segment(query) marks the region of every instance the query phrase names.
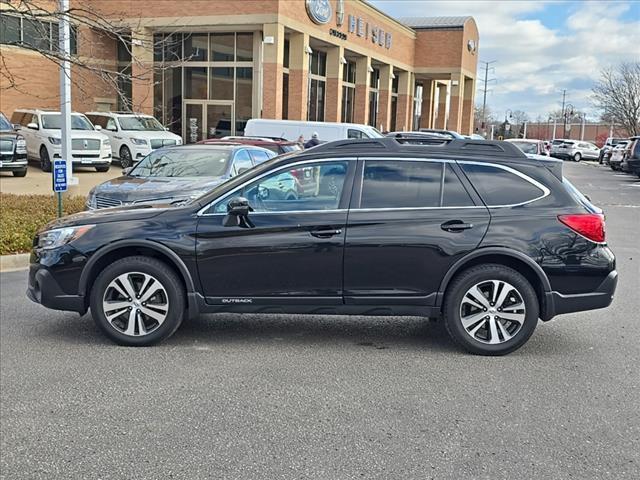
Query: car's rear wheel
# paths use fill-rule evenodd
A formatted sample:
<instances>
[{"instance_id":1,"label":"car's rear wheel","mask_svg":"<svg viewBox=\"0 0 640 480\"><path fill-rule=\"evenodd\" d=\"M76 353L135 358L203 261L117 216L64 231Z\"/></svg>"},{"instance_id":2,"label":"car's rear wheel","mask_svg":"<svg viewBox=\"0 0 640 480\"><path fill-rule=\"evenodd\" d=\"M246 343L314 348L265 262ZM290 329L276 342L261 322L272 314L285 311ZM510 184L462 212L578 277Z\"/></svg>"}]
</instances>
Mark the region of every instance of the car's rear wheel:
<instances>
[{"instance_id":1,"label":"car's rear wheel","mask_svg":"<svg viewBox=\"0 0 640 480\"><path fill-rule=\"evenodd\" d=\"M131 152L127 146L122 146L120 149L119 155L121 167L124 169L125 168L131 167L133 163L132 158Z\"/></svg>"},{"instance_id":2,"label":"car's rear wheel","mask_svg":"<svg viewBox=\"0 0 640 480\"><path fill-rule=\"evenodd\" d=\"M142 256L133 256L116 261L104 269L97 278L92 288L90 305L93 318L99 328L112 340L120 345L131 346L145 346L157 343L171 336L181 324L185 309L185 295L182 283L174 271L164 263L156 259Z\"/></svg>"},{"instance_id":3,"label":"car's rear wheel","mask_svg":"<svg viewBox=\"0 0 640 480\"><path fill-rule=\"evenodd\" d=\"M12 173L14 177L25 177L27 174L27 168L22 168L24 169L14 170Z\"/></svg>"},{"instance_id":4,"label":"car's rear wheel","mask_svg":"<svg viewBox=\"0 0 640 480\"><path fill-rule=\"evenodd\" d=\"M51 163L49 155L47 148L43 145L41 147L39 152L40 156L40 165L43 172L51 172Z\"/></svg>"},{"instance_id":5,"label":"car's rear wheel","mask_svg":"<svg viewBox=\"0 0 640 480\"><path fill-rule=\"evenodd\" d=\"M516 271L506 266L495 264L489 264L470 268L455 278L447 290L444 308L444 316L446 329L454 341L471 353L483 355L502 355L515 351L527 342L536 327L539 315L539 306L535 291L526 278Z\"/></svg>"},{"instance_id":6,"label":"car's rear wheel","mask_svg":"<svg viewBox=\"0 0 640 480\"><path fill-rule=\"evenodd\" d=\"M582 157L581 153L577 152L576 151L573 158L575 162L580 162L582 158Z\"/></svg>"}]
</instances>

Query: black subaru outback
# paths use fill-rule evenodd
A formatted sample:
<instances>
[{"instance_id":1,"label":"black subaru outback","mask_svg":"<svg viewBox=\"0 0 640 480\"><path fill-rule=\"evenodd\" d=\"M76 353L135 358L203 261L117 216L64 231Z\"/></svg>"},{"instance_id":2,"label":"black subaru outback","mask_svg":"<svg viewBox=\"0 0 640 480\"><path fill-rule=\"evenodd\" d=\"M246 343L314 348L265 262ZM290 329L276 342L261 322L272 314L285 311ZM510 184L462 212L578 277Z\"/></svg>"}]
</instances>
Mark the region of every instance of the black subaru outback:
<instances>
[{"instance_id":1,"label":"black subaru outback","mask_svg":"<svg viewBox=\"0 0 640 480\"><path fill-rule=\"evenodd\" d=\"M561 160L529 158L510 143L451 139L412 139L403 137L333 142L258 165L192 202L160 207L150 205L100 210L73 215L51 223L35 236L27 296L46 307L85 313L89 308L100 330L118 344L137 346L154 344L172 335L185 317L214 312L441 316L451 337L470 352L488 355L506 354L524 345L540 320L547 321L559 314L606 307L611 303L617 280L614 255L605 243L604 215L563 177Z\"/></svg>"}]
</instances>

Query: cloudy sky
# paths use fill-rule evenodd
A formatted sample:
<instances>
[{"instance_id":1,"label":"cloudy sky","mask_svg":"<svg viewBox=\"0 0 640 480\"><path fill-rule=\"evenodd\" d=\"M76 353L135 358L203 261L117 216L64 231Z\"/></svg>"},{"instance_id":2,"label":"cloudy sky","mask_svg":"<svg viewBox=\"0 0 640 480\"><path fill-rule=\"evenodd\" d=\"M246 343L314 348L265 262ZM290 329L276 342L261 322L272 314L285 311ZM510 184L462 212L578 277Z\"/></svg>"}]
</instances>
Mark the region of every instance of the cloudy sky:
<instances>
[{"instance_id":1,"label":"cloudy sky","mask_svg":"<svg viewBox=\"0 0 640 480\"><path fill-rule=\"evenodd\" d=\"M526 111L533 120L538 115L545 117L548 112L560 108L563 89L567 89L567 101L592 118L597 115L589 99L592 83L598 78L600 68L623 61L640 61L640 1L485 1L369 0L373 4L393 17L449 16L472 15L477 22L480 34L479 59L486 61L497 60L494 71L488 78L495 77L487 102L498 117L503 116L506 109ZM476 91L476 99L481 101L481 91Z\"/></svg>"}]
</instances>

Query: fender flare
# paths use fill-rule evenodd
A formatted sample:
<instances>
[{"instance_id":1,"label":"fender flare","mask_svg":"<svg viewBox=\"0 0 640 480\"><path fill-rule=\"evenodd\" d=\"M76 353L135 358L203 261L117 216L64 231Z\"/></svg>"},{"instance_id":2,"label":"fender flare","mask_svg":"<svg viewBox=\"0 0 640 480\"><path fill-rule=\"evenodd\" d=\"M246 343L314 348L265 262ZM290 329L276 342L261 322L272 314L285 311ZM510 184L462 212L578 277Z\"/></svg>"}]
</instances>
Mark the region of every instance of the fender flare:
<instances>
[{"instance_id":1,"label":"fender flare","mask_svg":"<svg viewBox=\"0 0 640 480\"><path fill-rule=\"evenodd\" d=\"M184 280L187 294L192 294L196 292L191 274L181 258L172 250L166 246L160 243L148 240L121 240L110 244L98 250L90 257L82 271L79 281L78 288L79 295L86 296L87 286L91 273L96 263L105 255L114 250L125 247L142 247L149 248L165 255L169 258L177 268Z\"/></svg>"},{"instance_id":2,"label":"fender flare","mask_svg":"<svg viewBox=\"0 0 640 480\"><path fill-rule=\"evenodd\" d=\"M464 268L468 262L479 257L490 255L500 255L514 258L526 264L535 272L541 283L544 294L551 292L552 290L548 277L540 265L535 262L528 256L521 252L505 247L485 247L473 251L461 258L453 265L449 269L441 281L436 301L436 306L441 306L445 291L454 275Z\"/></svg>"}]
</instances>

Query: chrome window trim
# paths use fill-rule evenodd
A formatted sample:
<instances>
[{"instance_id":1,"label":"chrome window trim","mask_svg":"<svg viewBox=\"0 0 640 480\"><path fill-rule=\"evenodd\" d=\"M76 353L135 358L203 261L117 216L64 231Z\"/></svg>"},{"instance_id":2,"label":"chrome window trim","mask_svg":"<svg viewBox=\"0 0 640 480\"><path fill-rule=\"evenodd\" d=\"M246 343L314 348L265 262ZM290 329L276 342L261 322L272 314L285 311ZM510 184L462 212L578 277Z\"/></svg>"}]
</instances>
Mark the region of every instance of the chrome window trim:
<instances>
[{"instance_id":1,"label":"chrome window trim","mask_svg":"<svg viewBox=\"0 0 640 480\"><path fill-rule=\"evenodd\" d=\"M328 158L322 159L304 160L287 164L277 168L277 169L267 171L258 176L252 178L208 203L205 207L201 208L196 215L199 216L227 215L223 213L203 213L219 201L243 188L254 181L276 172L299 165L302 165L312 163L331 162L350 161L356 161L358 157L341 157L339 158ZM333 209L334 210L317 210L270 212L252 212L252 215L263 213L273 214L278 213L312 213L334 211L342 211Z\"/></svg>"},{"instance_id":2,"label":"chrome window trim","mask_svg":"<svg viewBox=\"0 0 640 480\"><path fill-rule=\"evenodd\" d=\"M406 207L384 208L350 208L349 211L365 212L382 211L440 210L457 209L511 208L528 204L542 199L550 195L550 191L546 186L526 175L508 166L487 162L480 162L468 160L462 160L427 158L387 157L340 157L299 161L282 166L275 170L271 170L251 179L212 201L197 212L197 216L208 216L227 215L223 213L213 213L205 214L204 212L225 196L229 195L243 188L250 183L272 173L298 165L312 163L362 160L365 164L362 169L361 188L364 180L364 169L367 160L372 161L388 160L395 161L408 161L433 162L457 164L467 164L493 167L507 171L523 179L542 191L542 195L527 201L513 204L495 205L456 206L440 207ZM346 211L346 209L334 209L332 210L315 210L272 212L252 212L252 215L261 214L278 214L332 212L339 212ZM362 187L359 194L362 195Z\"/></svg>"}]
</instances>

